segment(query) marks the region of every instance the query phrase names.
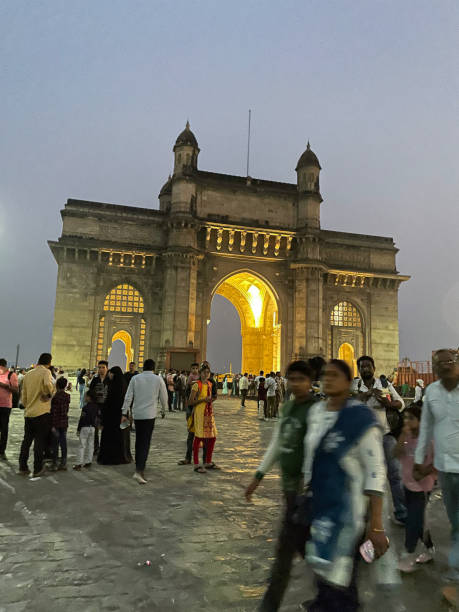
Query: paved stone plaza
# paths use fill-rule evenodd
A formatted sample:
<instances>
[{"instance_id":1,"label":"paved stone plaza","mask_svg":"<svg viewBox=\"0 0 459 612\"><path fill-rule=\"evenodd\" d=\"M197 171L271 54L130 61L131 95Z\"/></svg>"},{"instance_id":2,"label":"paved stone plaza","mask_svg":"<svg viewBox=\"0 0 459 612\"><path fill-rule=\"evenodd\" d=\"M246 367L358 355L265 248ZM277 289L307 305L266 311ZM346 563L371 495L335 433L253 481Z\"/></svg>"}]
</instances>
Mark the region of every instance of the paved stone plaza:
<instances>
[{"instance_id":1,"label":"paved stone plaza","mask_svg":"<svg viewBox=\"0 0 459 612\"><path fill-rule=\"evenodd\" d=\"M13 409L10 443L7 452L10 462L0 464L0 612L78 612L95 612L102 610L177 612L254 611L269 573L281 505L278 472L266 478L252 504L245 503L243 492L269 439L273 424L256 420L254 401L243 411L236 400L218 400L215 407L219 436L214 457L223 471L201 475L195 474L190 466L179 467L176 462L184 455L185 423L183 413L167 414L164 420L158 419L147 470L150 483L140 487L132 478L133 466L110 467L94 465L90 471L52 473L34 481L16 475L17 461L23 426L23 414ZM432 530L439 552L435 562L404 578L403 590L408 611L427 612L447 610L439 595L441 573L445 570L448 529L441 502L437 495L432 510ZM312 594L310 573L300 560L295 567L283 610L292 611ZM75 454L78 403L74 394L68 435L70 468ZM367 574L363 570L361 588L368 610L376 611ZM395 526L391 535L392 544L401 548L403 530ZM142 565L147 560L151 561L151 567Z\"/></svg>"}]
</instances>

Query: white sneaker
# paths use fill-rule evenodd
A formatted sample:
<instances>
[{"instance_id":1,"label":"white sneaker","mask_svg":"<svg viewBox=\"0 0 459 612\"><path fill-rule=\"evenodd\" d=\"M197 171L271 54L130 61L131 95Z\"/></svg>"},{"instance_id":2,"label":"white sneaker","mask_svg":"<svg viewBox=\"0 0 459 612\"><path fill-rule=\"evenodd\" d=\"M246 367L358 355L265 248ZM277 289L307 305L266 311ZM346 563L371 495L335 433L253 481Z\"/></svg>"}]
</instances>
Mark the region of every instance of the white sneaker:
<instances>
[{"instance_id":1,"label":"white sneaker","mask_svg":"<svg viewBox=\"0 0 459 612\"><path fill-rule=\"evenodd\" d=\"M426 550L419 555L416 559L416 563L419 564L424 564L433 561L435 553L435 548L426 548Z\"/></svg>"},{"instance_id":2,"label":"white sneaker","mask_svg":"<svg viewBox=\"0 0 459 612\"><path fill-rule=\"evenodd\" d=\"M147 481L137 472L135 472L133 476L134 479L140 484L147 484Z\"/></svg>"},{"instance_id":3,"label":"white sneaker","mask_svg":"<svg viewBox=\"0 0 459 612\"><path fill-rule=\"evenodd\" d=\"M416 565L416 558L415 553L403 553L401 557L398 565L400 572L405 573L410 573L415 571L419 568Z\"/></svg>"}]
</instances>

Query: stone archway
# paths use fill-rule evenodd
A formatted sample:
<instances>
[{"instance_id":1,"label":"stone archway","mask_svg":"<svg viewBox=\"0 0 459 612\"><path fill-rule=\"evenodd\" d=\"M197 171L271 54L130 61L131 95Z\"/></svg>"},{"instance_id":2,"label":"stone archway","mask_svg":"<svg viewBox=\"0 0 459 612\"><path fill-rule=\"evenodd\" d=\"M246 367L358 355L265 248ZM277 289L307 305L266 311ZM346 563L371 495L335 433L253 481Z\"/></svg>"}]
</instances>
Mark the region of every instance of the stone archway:
<instances>
[{"instance_id":1,"label":"stone archway","mask_svg":"<svg viewBox=\"0 0 459 612\"><path fill-rule=\"evenodd\" d=\"M269 283L257 274L249 270L233 272L222 279L213 290L210 299L216 294L223 296L231 302L238 312L241 324L242 347L241 368L243 372L256 373L261 370L270 371L280 371L281 337L281 326L279 318L279 310L278 299Z\"/></svg>"}]
</instances>

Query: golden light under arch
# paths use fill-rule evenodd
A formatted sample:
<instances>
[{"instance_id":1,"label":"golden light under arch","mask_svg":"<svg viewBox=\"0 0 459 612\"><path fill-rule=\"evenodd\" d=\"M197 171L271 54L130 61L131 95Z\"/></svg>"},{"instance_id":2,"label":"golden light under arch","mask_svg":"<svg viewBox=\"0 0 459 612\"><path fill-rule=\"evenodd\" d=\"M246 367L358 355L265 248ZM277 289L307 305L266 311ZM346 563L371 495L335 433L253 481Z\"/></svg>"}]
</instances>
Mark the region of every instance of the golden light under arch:
<instances>
[{"instance_id":1,"label":"golden light under arch","mask_svg":"<svg viewBox=\"0 0 459 612\"><path fill-rule=\"evenodd\" d=\"M230 301L236 309L239 315L241 323L242 349L241 370L245 372L256 374L261 370L268 371L276 371L280 369L281 326L279 322L278 299L269 284L259 276L249 271L238 271L222 279L213 292L212 297L216 294L221 295Z\"/></svg>"},{"instance_id":2,"label":"golden light under arch","mask_svg":"<svg viewBox=\"0 0 459 612\"><path fill-rule=\"evenodd\" d=\"M116 340L120 340L125 344L125 349L126 363L124 369L127 370L127 366L128 362L132 361L134 356L134 352L132 348L132 340L131 336L126 330L120 330L115 333L112 337L111 346ZM110 346L109 353L111 350Z\"/></svg>"},{"instance_id":3,"label":"golden light under arch","mask_svg":"<svg viewBox=\"0 0 459 612\"><path fill-rule=\"evenodd\" d=\"M348 364L355 377L357 374L357 367L354 348L350 343L345 342L339 347L338 354L338 358L344 361Z\"/></svg>"}]
</instances>

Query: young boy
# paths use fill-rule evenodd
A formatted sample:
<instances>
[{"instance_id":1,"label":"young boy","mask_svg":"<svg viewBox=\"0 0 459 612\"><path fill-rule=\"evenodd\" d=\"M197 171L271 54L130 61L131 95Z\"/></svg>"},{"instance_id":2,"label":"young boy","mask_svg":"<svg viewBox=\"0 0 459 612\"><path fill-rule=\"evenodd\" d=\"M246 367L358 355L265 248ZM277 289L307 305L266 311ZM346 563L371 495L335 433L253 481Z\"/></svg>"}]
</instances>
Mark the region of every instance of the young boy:
<instances>
[{"instance_id":1,"label":"young boy","mask_svg":"<svg viewBox=\"0 0 459 612\"><path fill-rule=\"evenodd\" d=\"M76 463L72 469L79 471L82 466L90 469L94 452L94 448L95 432L97 423L99 407L97 403L97 396L95 390L90 389L86 394L85 398L86 402L82 409L81 415L78 423L77 432L79 436L80 444L77 453Z\"/></svg>"},{"instance_id":2,"label":"young boy","mask_svg":"<svg viewBox=\"0 0 459 612\"><path fill-rule=\"evenodd\" d=\"M250 501L252 495L259 485L262 479L278 461L280 465L285 503L285 512L278 540L275 561L272 569L268 587L259 610L265 612L278 610L289 581L291 566L296 552L304 556L306 529L292 520L296 509L296 500L302 486L302 471L304 454L303 449L307 426L307 414L315 399L311 394L312 370L306 361L295 361L287 368L287 377L289 392L293 393L294 399L283 403L279 420L276 424L270 444L252 482L248 486L245 493L246 499Z\"/></svg>"},{"instance_id":3,"label":"young boy","mask_svg":"<svg viewBox=\"0 0 459 612\"><path fill-rule=\"evenodd\" d=\"M70 405L70 396L65 390L67 386L68 382L66 378L62 376L56 380L56 392L51 401L51 428L52 438L51 449L52 463L51 470L55 471L60 470L64 471L67 470L66 462L67 460L67 440L68 418L68 413ZM59 464L58 462L59 446L61 450L61 456Z\"/></svg>"}]
</instances>

